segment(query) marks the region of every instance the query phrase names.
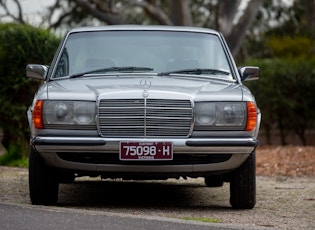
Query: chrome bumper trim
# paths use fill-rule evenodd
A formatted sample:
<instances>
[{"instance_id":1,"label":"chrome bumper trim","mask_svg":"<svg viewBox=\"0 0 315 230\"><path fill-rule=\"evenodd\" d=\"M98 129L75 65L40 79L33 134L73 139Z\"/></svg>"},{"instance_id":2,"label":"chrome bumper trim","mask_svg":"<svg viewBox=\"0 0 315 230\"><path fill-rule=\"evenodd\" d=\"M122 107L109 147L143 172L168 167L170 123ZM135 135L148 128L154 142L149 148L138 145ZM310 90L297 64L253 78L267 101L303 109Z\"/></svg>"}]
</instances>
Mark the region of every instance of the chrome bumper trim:
<instances>
[{"instance_id":1,"label":"chrome bumper trim","mask_svg":"<svg viewBox=\"0 0 315 230\"><path fill-rule=\"evenodd\" d=\"M258 141L254 138L225 138L191 139L170 139L156 138L152 139L138 138L130 139L132 138L110 138L112 139L106 138L76 137L43 137L37 136L32 139L31 144L40 152L56 152L60 151L67 152L97 152L108 153L119 152L120 141L129 142L172 142L174 154L179 153L190 153L188 154L197 153L207 154L216 153L236 153L240 154L245 153L247 154L253 152L258 144Z\"/></svg>"},{"instance_id":2,"label":"chrome bumper trim","mask_svg":"<svg viewBox=\"0 0 315 230\"><path fill-rule=\"evenodd\" d=\"M257 146L258 142L255 138L211 138L203 139L205 138L183 139L179 139L147 138L111 138L89 137L50 137L52 136L47 137L37 136L32 139L32 143L36 145L69 145L73 144L78 145L76 144L83 145L104 145L108 142L132 141L135 142L159 142L157 141L166 142L173 142L174 144L179 143L184 143L188 146L229 146L233 145L240 146Z\"/></svg>"}]
</instances>

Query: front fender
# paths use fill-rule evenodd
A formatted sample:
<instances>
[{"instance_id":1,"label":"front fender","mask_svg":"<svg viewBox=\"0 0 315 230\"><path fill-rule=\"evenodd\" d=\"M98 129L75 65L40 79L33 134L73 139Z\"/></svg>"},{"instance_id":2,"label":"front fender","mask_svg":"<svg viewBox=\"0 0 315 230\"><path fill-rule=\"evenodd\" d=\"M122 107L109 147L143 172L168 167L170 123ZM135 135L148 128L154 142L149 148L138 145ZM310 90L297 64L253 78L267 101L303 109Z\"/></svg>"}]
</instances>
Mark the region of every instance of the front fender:
<instances>
[{"instance_id":1,"label":"front fender","mask_svg":"<svg viewBox=\"0 0 315 230\"><path fill-rule=\"evenodd\" d=\"M261 121L262 115L260 109L257 109L257 124L254 136L255 136L256 140L258 137L259 132Z\"/></svg>"},{"instance_id":2,"label":"front fender","mask_svg":"<svg viewBox=\"0 0 315 230\"><path fill-rule=\"evenodd\" d=\"M29 125L30 130L32 130L32 112L30 106L27 111L27 117Z\"/></svg>"}]
</instances>

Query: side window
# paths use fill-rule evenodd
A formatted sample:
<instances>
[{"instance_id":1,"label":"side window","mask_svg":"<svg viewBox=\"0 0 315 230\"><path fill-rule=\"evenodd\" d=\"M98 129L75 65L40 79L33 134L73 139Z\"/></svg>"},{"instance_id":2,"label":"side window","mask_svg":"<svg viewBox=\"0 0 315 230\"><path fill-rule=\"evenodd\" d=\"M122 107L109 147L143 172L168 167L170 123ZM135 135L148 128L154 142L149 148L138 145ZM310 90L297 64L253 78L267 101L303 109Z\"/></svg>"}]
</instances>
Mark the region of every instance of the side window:
<instances>
[{"instance_id":1,"label":"side window","mask_svg":"<svg viewBox=\"0 0 315 230\"><path fill-rule=\"evenodd\" d=\"M70 75L69 74L69 57L68 52L66 47L63 51L61 57L58 63L55 76L57 78Z\"/></svg>"}]
</instances>

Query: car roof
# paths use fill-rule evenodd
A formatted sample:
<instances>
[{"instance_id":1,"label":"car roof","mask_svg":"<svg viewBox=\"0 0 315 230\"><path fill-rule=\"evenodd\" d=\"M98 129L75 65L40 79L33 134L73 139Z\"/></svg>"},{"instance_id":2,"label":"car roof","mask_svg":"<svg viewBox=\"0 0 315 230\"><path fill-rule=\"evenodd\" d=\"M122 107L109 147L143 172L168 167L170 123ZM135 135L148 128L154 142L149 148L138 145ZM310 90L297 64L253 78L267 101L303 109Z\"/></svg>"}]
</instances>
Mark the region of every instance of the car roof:
<instances>
[{"instance_id":1,"label":"car roof","mask_svg":"<svg viewBox=\"0 0 315 230\"><path fill-rule=\"evenodd\" d=\"M146 31L144 30L151 31L169 31L190 32L194 32L207 33L218 34L220 33L212 29L197 27L177 26L156 25L109 25L107 26L83 27L75 28L69 31L69 33L85 32L104 31L114 31L137 30L141 30Z\"/></svg>"}]
</instances>

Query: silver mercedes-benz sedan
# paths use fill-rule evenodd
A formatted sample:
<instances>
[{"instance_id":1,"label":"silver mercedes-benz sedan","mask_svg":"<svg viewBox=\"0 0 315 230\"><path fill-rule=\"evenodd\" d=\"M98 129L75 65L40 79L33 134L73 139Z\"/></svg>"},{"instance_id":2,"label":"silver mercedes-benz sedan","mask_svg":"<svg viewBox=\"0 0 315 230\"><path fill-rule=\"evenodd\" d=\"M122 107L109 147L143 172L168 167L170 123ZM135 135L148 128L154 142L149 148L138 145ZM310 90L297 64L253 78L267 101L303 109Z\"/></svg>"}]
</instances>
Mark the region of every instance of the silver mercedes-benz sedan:
<instances>
[{"instance_id":1,"label":"silver mercedes-benz sedan","mask_svg":"<svg viewBox=\"0 0 315 230\"><path fill-rule=\"evenodd\" d=\"M219 32L203 28L156 26L106 26L73 29L65 35L50 66L30 64L26 67L26 76L44 80L27 112L31 133L29 167L29 185L32 204L52 205L58 202L59 183L72 182L79 176L98 176L102 178L141 179L193 178L204 177L206 186L213 187L222 186L225 181L230 183L230 202L233 208L242 209L254 208L256 201L256 182L255 149L258 144L257 138L261 116L254 97L242 81L259 79L259 68L252 66L237 68L225 41Z\"/></svg>"}]
</instances>

